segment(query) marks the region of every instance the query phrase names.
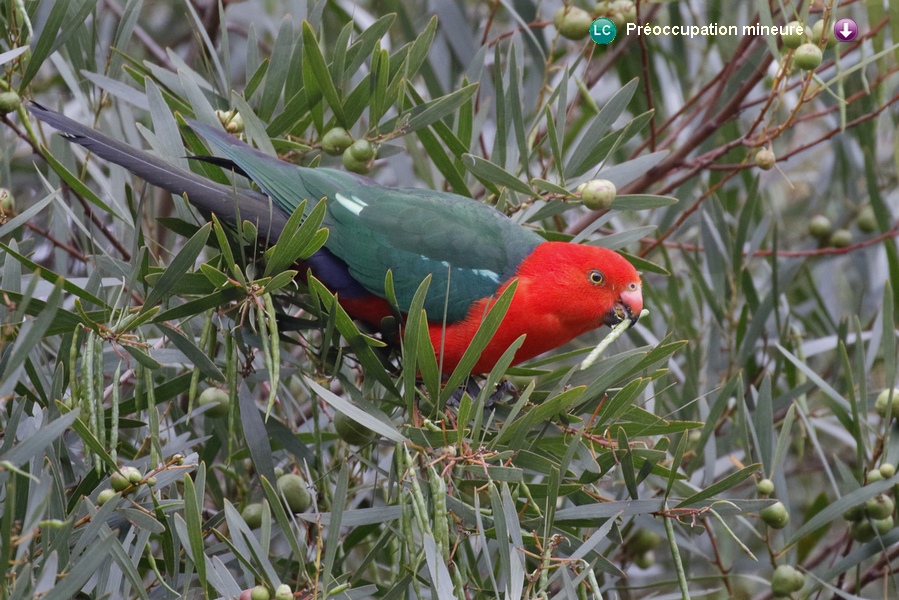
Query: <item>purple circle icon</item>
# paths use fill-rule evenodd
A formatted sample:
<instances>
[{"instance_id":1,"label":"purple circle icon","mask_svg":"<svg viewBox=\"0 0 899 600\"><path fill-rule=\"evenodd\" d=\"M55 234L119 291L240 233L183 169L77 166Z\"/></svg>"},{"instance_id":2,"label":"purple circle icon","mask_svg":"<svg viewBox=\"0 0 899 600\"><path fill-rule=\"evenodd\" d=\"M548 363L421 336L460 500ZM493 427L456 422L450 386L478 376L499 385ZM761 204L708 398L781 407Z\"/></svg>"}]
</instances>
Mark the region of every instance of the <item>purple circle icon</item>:
<instances>
[{"instance_id":1,"label":"purple circle icon","mask_svg":"<svg viewBox=\"0 0 899 600\"><path fill-rule=\"evenodd\" d=\"M858 34L858 25L853 19L847 18L841 18L835 24L833 30L837 40L844 42L849 42L855 39Z\"/></svg>"}]
</instances>

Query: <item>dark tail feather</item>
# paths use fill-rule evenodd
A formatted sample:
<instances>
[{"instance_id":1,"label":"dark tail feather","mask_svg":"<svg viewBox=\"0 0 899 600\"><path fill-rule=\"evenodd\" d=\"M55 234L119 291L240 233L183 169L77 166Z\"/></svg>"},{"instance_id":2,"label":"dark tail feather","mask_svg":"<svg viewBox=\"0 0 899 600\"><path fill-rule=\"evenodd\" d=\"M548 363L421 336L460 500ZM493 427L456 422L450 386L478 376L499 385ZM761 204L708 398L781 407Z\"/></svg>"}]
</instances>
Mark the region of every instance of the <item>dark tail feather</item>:
<instances>
[{"instance_id":1,"label":"dark tail feather","mask_svg":"<svg viewBox=\"0 0 899 600\"><path fill-rule=\"evenodd\" d=\"M214 213L225 222L236 223L238 219L255 223L261 235L274 244L283 230L289 216L271 202L267 196L258 192L219 184L163 160L146 152L113 139L45 107L32 103L28 108L35 117L56 129L68 140L81 145L100 157L125 168L150 183L178 195L186 194L188 201L205 214Z\"/></svg>"}]
</instances>

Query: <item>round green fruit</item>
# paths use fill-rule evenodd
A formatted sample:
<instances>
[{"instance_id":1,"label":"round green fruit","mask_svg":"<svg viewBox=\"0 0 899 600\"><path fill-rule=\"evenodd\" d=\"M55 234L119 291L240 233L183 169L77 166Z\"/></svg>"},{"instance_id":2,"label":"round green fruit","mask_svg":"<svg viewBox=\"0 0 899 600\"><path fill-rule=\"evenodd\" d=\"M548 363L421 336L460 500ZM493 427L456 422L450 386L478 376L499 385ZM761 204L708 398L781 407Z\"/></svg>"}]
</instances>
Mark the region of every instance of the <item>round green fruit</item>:
<instances>
[{"instance_id":1,"label":"round green fruit","mask_svg":"<svg viewBox=\"0 0 899 600\"><path fill-rule=\"evenodd\" d=\"M793 593L801 590L804 585L805 581L804 575L793 567L789 565L780 565L775 570L772 576L771 583L772 595L776 597L788 597Z\"/></svg>"},{"instance_id":2,"label":"round green fruit","mask_svg":"<svg viewBox=\"0 0 899 600\"><path fill-rule=\"evenodd\" d=\"M825 215L816 215L809 221L808 230L809 234L820 240L829 238L832 232L832 223Z\"/></svg>"},{"instance_id":3,"label":"round green fruit","mask_svg":"<svg viewBox=\"0 0 899 600\"><path fill-rule=\"evenodd\" d=\"M823 54L820 48L816 45L812 43L806 43L801 45L795 50L794 57L794 63L800 69L808 71L816 69L821 63L823 59Z\"/></svg>"},{"instance_id":4,"label":"round green fruit","mask_svg":"<svg viewBox=\"0 0 899 600\"><path fill-rule=\"evenodd\" d=\"M755 156L755 162L758 167L763 170L770 170L776 165L776 155L769 149L762 149L757 152Z\"/></svg>"},{"instance_id":5,"label":"round green fruit","mask_svg":"<svg viewBox=\"0 0 899 600\"><path fill-rule=\"evenodd\" d=\"M844 248L848 246L852 243L852 235L850 231L846 229L838 229L831 234L829 241L830 245L837 248Z\"/></svg>"},{"instance_id":6,"label":"round green fruit","mask_svg":"<svg viewBox=\"0 0 899 600\"><path fill-rule=\"evenodd\" d=\"M329 130L322 139L321 145L324 152L330 155L337 156L341 154L355 142L347 130L341 127L337 127Z\"/></svg>"},{"instance_id":7,"label":"round green fruit","mask_svg":"<svg viewBox=\"0 0 899 600\"><path fill-rule=\"evenodd\" d=\"M874 520L892 518L895 507L893 500L890 497L883 494L879 494L869 499L865 504L864 512Z\"/></svg>"},{"instance_id":8,"label":"round green fruit","mask_svg":"<svg viewBox=\"0 0 899 600\"><path fill-rule=\"evenodd\" d=\"M635 530L631 536L625 543L627 551L636 556L641 555L653 549L660 543L661 539L657 533L647 529L640 528Z\"/></svg>"},{"instance_id":9,"label":"round green fruit","mask_svg":"<svg viewBox=\"0 0 899 600\"><path fill-rule=\"evenodd\" d=\"M562 36L568 39L575 40L580 40L584 38L589 34L589 30L593 20L592 16L584 10L575 6L564 6L556 11L553 21L557 29Z\"/></svg>"},{"instance_id":10,"label":"round green fruit","mask_svg":"<svg viewBox=\"0 0 899 600\"><path fill-rule=\"evenodd\" d=\"M352 154L350 148L349 148L343 152L342 159L344 167L349 171L360 174L366 174L370 171L371 165L367 162L357 160Z\"/></svg>"},{"instance_id":11,"label":"round green fruit","mask_svg":"<svg viewBox=\"0 0 899 600\"><path fill-rule=\"evenodd\" d=\"M270 600L270 593L266 587L261 585L253 587L250 594L250 600Z\"/></svg>"},{"instance_id":12,"label":"round green fruit","mask_svg":"<svg viewBox=\"0 0 899 600\"><path fill-rule=\"evenodd\" d=\"M337 434L341 439L349 444L358 446L368 443L374 437L374 433L369 429L342 413L336 412L334 419L334 424Z\"/></svg>"},{"instance_id":13,"label":"round green fruit","mask_svg":"<svg viewBox=\"0 0 899 600\"><path fill-rule=\"evenodd\" d=\"M786 25L787 33L781 35L782 42L784 47L792 49L798 48L804 42L804 26L798 21L792 21Z\"/></svg>"},{"instance_id":14,"label":"round green fruit","mask_svg":"<svg viewBox=\"0 0 899 600\"><path fill-rule=\"evenodd\" d=\"M277 483L278 490L284 498L290 510L294 513L298 513L306 511L312 505L312 497L303 478L299 474L287 473L278 478Z\"/></svg>"},{"instance_id":15,"label":"round green fruit","mask_svg":"<svg viewBox=\"0 0 899 600\"><path fill-rule=\"evenodd\" d=\"M354 141L349 147L348 150L354 159L360 162L366 163L374 159L376 155L376 149L370 142L364 139Z\"/></svg>"},{"instance_id":16,"label":"round green fruit","mask_svg":"<svg viewBox=\"0 0 899 600\"><path fill-rule=\"evenodd\" d=\"M215 387L211 387L204 390L200 395L198 400L199 406L203 406L212 405L204 414L211 418L222 418L228 415L230 407L230 398L228 392L222 389Z\"/></svg>"},{"instance_id":17,"label":"round green fruit","mask_svg":"<svg viewBox=\"0 0 899 600\"><path fill-rule=\"evenodd\" d=\"M114 489L109 488L105 488L99 492L97 499L97 504L101 506L110 500L114 497L116 493Z\"/></svg>"},{"instance_id":18,"label":"round green fruit","mask_svg":"<svg viewBox=\"0 0 899 600\"><path fill-rule=\"evenodd\" d=\"M871 483L883 480L883 476L879 469L873 469L868 472L866 478L867 483Z\"/></svg>"},{"instance_id":19,"label":"round green fruit","mask_svg":"<svg viewBox=\"0 0 899 600\"><path fill-rule=\"evenodd\" d=\"M113 490L120 492L128 488L131 484L126 475L118 472L114 472L110 477L110 484Z\"/></svg>"},{"instance_id":20,"label":"round green fruit","mask_svg":"<svg viewBox=\"0 0 899 600\"><path fill-rule=\"evenodd\" d=\"M890 463L885 463L880 466L879 470L883 478L889 478L894 476L896 472L895 466Z\"/></svg>"},{"instance_id":21,"label":"round green fruit","mask_svg":"<svg viewBox=\"0 0 899 600\"><path fill-rule=\"evenodd\" d=\"M277 588L275 592L274 600L291 600L294 598L293 591L289 585L285 584L280 584Z\"/></svg>"},{"instance_id":22,"label":"round green fruit","mask_svg":"<svg viewBox=\"0 0 899 600\"><path fill-rule=\"evenodd\" d=\"M16 111L21 105L21 98L15 91L7 91L0 93L0 114L7 114Z\"/></svg>"},{"instance_id":23,"label":"round green fruit","mask_svg":"<svg viewBox=\"0 0 899 600\"><path fill-rule=\"evenodd\" d=\"M874 519L872 522L874 529L879 536L885 535L891 531L894 527L894 520L892 515L891 515L882 519Z\"/></svg>"},{"instance_id":24,"label":"round green fruit","mask_svg":"<svg viewBox=\"0 0 899 600\"><path fill-rule=\"evenodd\" d=\"M850 524L850 534L853 540L862 543L866 543L872 541L876 536L874 528L870 521L865 519L859 521L855 521Z\"/></svg>"},{"instance_id":25,"label":"round green fruit","mask_svg":"<svg viewBox=\"0 0 899 600\"><path fill-rule=\"evenodd\" d=\"M757 486L757 491L758 495L766 497L771 495L774 491L774 484L772 480L765 478L758 481Z\"/></svg>"},{"instance_id":26,"label":"round green fruit","mask_svg":"<svg viewBox=\"0 0 899 600\"><path fill-rule=\"evenodd\" d=\"M819 20L811 26L810 41L817 46L820 44L822 37L826 35L825 48L832 48L837 45L837 40L834 34L826 27L827 23L823 20Z\"/></svg>"},{"instance_id":27,"label":"round green fruit","mask_svg":"<svg viewBox=\"0 0 899 600\"><path fill-rule=\"evenodd\" d=\"M863 506L859 505L855 505L845 510L842 516L848 521L852 522L859 521L863 519L865 515Z\"/></svg>"},{"instance_id":28,"label":"round green fruit","mask_svg":"<svg viewBox=\"0 0 899 600\"><path fill-rule=\"evenodd\" d=\"M889 416L894 418L899 417L899 389L892 390L892 399L890 399L891 389L884 389L879 394L875 402L875 409L880 415L886 418Z\"/></svg>"},{"instance_id":29,"label":"round green fruit","mask_svg":"<svg viewBox=\"0 0 899 600\"><path fill-rule=\"evenodd\" d=\"M581 199L583 204L588 208L592 210L600 210L610 208L617 194L617 188L611 181L604 179L596 179L585 182L581 190Z\"/></svg>"},{"instance_id":30,"label":"round green fruit","mask_svg":"<svg viewBox=\"0 0 899 600\"><path fill-rule=\"evenodd\" d=\"M634 560L634 564L639 568L644 570L652 567L655 563L655 553L652 551L648 551L643 553L636 556Z\"/></svg>"},{"instance_id":31,"label":"round green fruit","mask_svg":"<svg viewBox=\"0 0 899 600\"><path fill-rule=\"evenodd\" d=\"M241 512L241 516L250 529L257 529L261 527L264 508L262 503L250 503Z\"/></svg>"},{"instance_id":32,"label":"round green fruit","mask_svg":"<svg viewBox=\"0 0 899 600\"><path fill-rule=\"evenodd\" d=\"M872 207L870 205L866 205L860 212L857 218L857 225L860 231L864 233L875 233L878 229L877 219Z\"/></svg>"},{"instance_id":33,"label":"round green fruit","mask_svg":"<svg viewBox=\"0 0 899 600\"><path fill-rule=\"evenodd\" d=\"M782 502L779 501L760 510L760 517L768 526L774 529L783 529L789 521L789 514L786 508Z\"/></svg>"}]
</instances>

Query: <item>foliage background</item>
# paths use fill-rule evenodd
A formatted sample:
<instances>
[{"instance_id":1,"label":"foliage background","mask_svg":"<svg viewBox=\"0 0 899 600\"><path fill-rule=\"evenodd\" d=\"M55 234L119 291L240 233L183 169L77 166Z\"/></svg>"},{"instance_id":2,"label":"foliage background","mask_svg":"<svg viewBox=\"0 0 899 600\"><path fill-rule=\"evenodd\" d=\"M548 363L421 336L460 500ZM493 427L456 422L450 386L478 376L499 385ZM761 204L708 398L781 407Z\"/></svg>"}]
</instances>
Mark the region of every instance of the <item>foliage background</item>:
<instances>
[{"instance_id":1,"label":"foliage background","mask_svg":"<svg viewBox=\"0 0 899 600\"><path fill-rule=\"evenodd\" d=\"M181 115L215 123L214 110L239 110L247 136L260 147L305 164L340 164L320 151L321 136L336 123L380 146L373 176L387 184L448 189L483 200L554 239L583 239L626 252L643 272L649 315L585 371L578 364L607 331L591 334L553 355L507 371L522 394L485 411L486 392L450 411L420 356L414 310L394 369L383 368L377 343L358 332L323 291L268 273L251 232L206 225L183 200L146 188L121 169L93 159L37 125L23 108L4 117L0 179L16 200L0 223L0 563L3 598L237 596L255 586L288 585L298 597L768 597L774 566L791 564L807 575L796 597L887 597L899 595L897 529L855 542L841 513L895 487L896 477L874 482L881 466L899 461L894 421L877 415L873 399L896 382L897 60L898 5L876 1L842 3L837 13L860 21L860 40L828 49L813 76L797 70L775 36L671 38L622 35L608 48L560 37L551 21L560 1L225 1L5 0L1 86L179 163L202 145L178 126ZM834 2L680 2L637 5L638 23L767 24L832 18ZM621 195L609 211L587 211L576 198L579 183L597 176L615 181ZM297 515L286 510L273 483L281 471L303 475L314 506ZM770 529L757 515L770 501L755 491L761 477L770 478L791 519L783 530ZM339 439L331 422L338 412L378 431L377 439L356 447ZM850 243L839 248L808 235L809 220L818 213L851 233ZM100 506L97 499L121 464L137 467L145 477ZM196 399L206 386L220 386L229 394L228 418L215 418ZM776 170L762 171L753 164L756 150L770 146L778 158ZM308 253L321 243L313 221L295 241ZM258 522L246 517L251 503L264 512ZM224 182L222 172L191 164Z\"/></svg>"}]
</instances>

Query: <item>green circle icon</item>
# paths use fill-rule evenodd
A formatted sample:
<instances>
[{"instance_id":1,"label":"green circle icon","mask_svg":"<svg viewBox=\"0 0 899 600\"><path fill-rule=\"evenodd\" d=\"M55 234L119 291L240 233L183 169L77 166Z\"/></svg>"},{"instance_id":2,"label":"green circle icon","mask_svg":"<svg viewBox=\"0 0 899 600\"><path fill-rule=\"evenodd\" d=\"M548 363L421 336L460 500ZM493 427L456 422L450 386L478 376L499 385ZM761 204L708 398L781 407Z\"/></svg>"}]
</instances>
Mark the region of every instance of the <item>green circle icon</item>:
<instances>
[{"instance_id":1,"label":"green circle icon","mask_svg":"<svg viewBox=\"0 0 899 600\"><path fill-rule=\"evenodd\" d=\"M608 44L614 40L616 36L617 30L615 23L610 19L606 17L600 17L593 21L590 28L590 37L595 43L604 45Z\"/></svg>"}]
</instances>

